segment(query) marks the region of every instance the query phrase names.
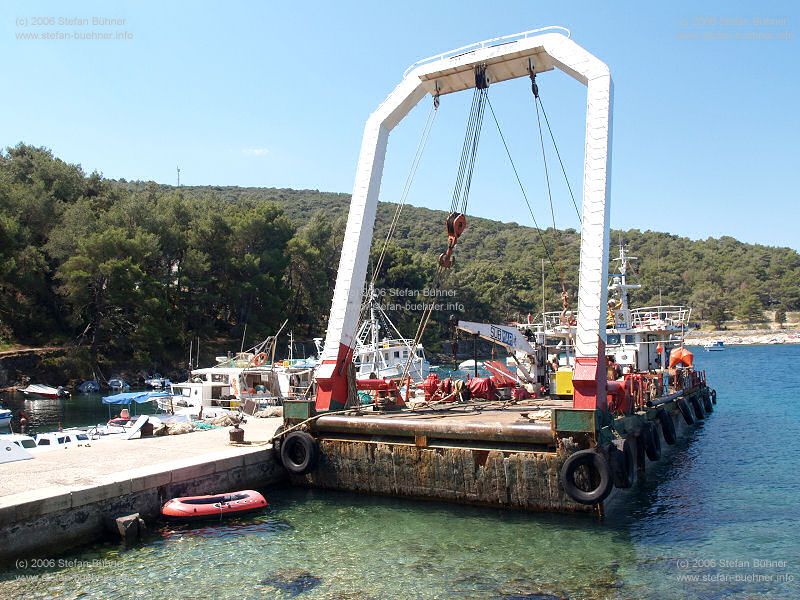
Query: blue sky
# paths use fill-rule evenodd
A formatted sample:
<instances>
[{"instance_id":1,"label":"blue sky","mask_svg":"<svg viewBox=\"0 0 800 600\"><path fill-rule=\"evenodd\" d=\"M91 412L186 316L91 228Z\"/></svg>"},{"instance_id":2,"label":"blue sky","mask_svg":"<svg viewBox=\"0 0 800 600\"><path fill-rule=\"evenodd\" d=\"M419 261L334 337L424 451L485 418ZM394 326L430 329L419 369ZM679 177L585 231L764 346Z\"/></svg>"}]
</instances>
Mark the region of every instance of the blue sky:
<instances>
[{"instance_id":1,"label":"blue sky","mask_svg":"<svg viewBox=\"0 0 800 600\"><path fill-rule=\"evenodd\" d=\"M667 231L695 238L730 235L746 241L800 248L797 174L800 166L798 7L790 2L645 3L635 2L407 2L14 2L0 6L0 51L4 60L0 99L0 146L23 142L50 147L58 157L111 177L174 183L179 164L182 183L307 188L350 193L365 119L401 79L405 68L418 59L476 41L552 24L570 28L573 39L609 64L615 81L612 227ZM528 81L520 80L494 85L489 92L540 223L550 223L535 117ZM471 95L461 93L445 97L409 199L412 204L448 209ZM492 121L486 116L470 202L471 214L531 224ZM539 77L540 91L574 190L581 192L585 89L562 73L550 72ZM429 107L427 98L401 123L391 136L381 197L389 202L398 198ZM558 227L576 226L577 220L552 152L550 159ZM20 40L20 33L123 33L127 40ZM124 25L59 25L59 18L124 18Z\"/></svg>"}]
</instances>

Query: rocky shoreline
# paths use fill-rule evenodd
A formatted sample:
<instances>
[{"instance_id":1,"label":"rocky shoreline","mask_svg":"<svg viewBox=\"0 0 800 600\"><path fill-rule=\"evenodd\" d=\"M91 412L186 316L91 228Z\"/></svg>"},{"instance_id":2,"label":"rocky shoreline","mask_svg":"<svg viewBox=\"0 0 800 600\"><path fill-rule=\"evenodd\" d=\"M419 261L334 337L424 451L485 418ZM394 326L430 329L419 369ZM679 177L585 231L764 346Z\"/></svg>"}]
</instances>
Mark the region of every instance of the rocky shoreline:
<instances>
[{"instance_id":1,"label":"rocky shoreline","mask_svg":"<svg viewBox=\"0 0 800 600\"><path fill-rule=\"evenodd\" d=\"M722 340L726 346L741 345L799 344L800 344L800 329L757 329L755 330L731 330L709 331L694 331L687 333L685 340L686 345L703 345L713 340Z\"/></svg>"}]
</instances>

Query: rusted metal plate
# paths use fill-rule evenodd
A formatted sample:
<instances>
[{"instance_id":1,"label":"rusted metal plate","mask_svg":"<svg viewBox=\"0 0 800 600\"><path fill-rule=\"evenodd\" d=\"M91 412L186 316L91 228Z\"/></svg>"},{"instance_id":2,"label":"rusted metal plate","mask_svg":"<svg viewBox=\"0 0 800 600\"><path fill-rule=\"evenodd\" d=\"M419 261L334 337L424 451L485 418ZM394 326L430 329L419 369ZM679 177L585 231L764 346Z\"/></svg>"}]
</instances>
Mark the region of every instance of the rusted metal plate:
<instances>
[{"instance_id":1,"label":"rusted metal plate","mask_svg":"<svg viewBox=\"0 0 800 600\"><path fill-rule=\"evenodd\" d=\"M312 401L300 400L284 400L283 405L283 416L286 421L302 421L310 418L313 414L314 403Z\"/></svg>"},{"instance_id":2,"label":"rusted metal plate","mask_svg":"<svg viewBox=\"0 0 800 600\"><path fill-rule=\"evenodd\" d=\"M577 432L594 433L596 429L596 411L592 409L553 409L553 417L556 431L561 432Z\"/></svg>"}]
</instances>

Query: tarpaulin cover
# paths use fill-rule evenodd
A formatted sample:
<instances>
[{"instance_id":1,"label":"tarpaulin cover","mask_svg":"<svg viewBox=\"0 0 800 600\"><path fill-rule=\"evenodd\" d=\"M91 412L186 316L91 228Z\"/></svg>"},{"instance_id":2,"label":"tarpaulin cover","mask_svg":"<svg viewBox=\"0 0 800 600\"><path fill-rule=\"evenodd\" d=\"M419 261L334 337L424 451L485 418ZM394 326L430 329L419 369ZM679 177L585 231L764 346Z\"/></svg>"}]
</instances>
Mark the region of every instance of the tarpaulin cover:
<instances>
[{"instance_id":1,"label":"tarpaulin cover","mask_svg":"<svg viewBox=\"0 0 800 600\"><path fill-rule=\"evenodd\" d=\"M473 377L466 382L473 399L477 398L491 400L496 400L496 387L491 378L479 378Z\"/></svg>"},{"instance_id":2,"label":"tarpaulin cover","mask_svg":"<svg viewBox=\"0 0 800 600\"><path fill-rule=\"evenodd\" d=\"M512 387L516 385L517 381L517 376L507 368L508 367L499 361L486 361L483 366L494 375L495 384L499 387Z\"/></svg>"},{"instance_id":3,"label":"tarpaulin cover","mask_svg":"<svg viewBox=\"0 0 800 600\"><path fill-rule=\"evenodd\" d=\"M132 403L136 403L140 404L148 402L157 397L165 397L171 395L165 391L143 391L141 392L132 392L120 393L115 395L103 397L101 402L104 404L127 405Z\"/></svg>"}]
</instances>

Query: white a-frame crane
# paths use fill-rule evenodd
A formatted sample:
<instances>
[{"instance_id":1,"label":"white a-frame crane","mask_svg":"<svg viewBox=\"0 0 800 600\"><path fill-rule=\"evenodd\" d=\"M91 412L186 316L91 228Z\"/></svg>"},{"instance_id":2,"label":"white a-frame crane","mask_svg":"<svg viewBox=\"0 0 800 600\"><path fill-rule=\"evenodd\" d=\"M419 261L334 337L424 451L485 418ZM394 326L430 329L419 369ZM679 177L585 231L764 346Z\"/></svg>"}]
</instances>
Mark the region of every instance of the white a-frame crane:
<instances>
[{"instance_id":1,"label":"white a-frame crane","mask_svg":"<svg viewBox=\"0 0 800 600\"><path fill-rule=\"evenodd\" d=\"M389 133L425 95L444 95L476 87L475 69L484 65L490 84L530 75L531 66L538 73L558 69L587 86L587 98L577 325L574 407L594 410L604 406L606 393L604 357L608 268L610 160L613 86L608 66L561 33L534 30L482 42L430 58L413 65L406 73L404 79L369 118L364 131L322 360L317 372L316 411L328 411L343 407L348 397L348 367L352 359Z\"/></svg>"}]
</instances>

